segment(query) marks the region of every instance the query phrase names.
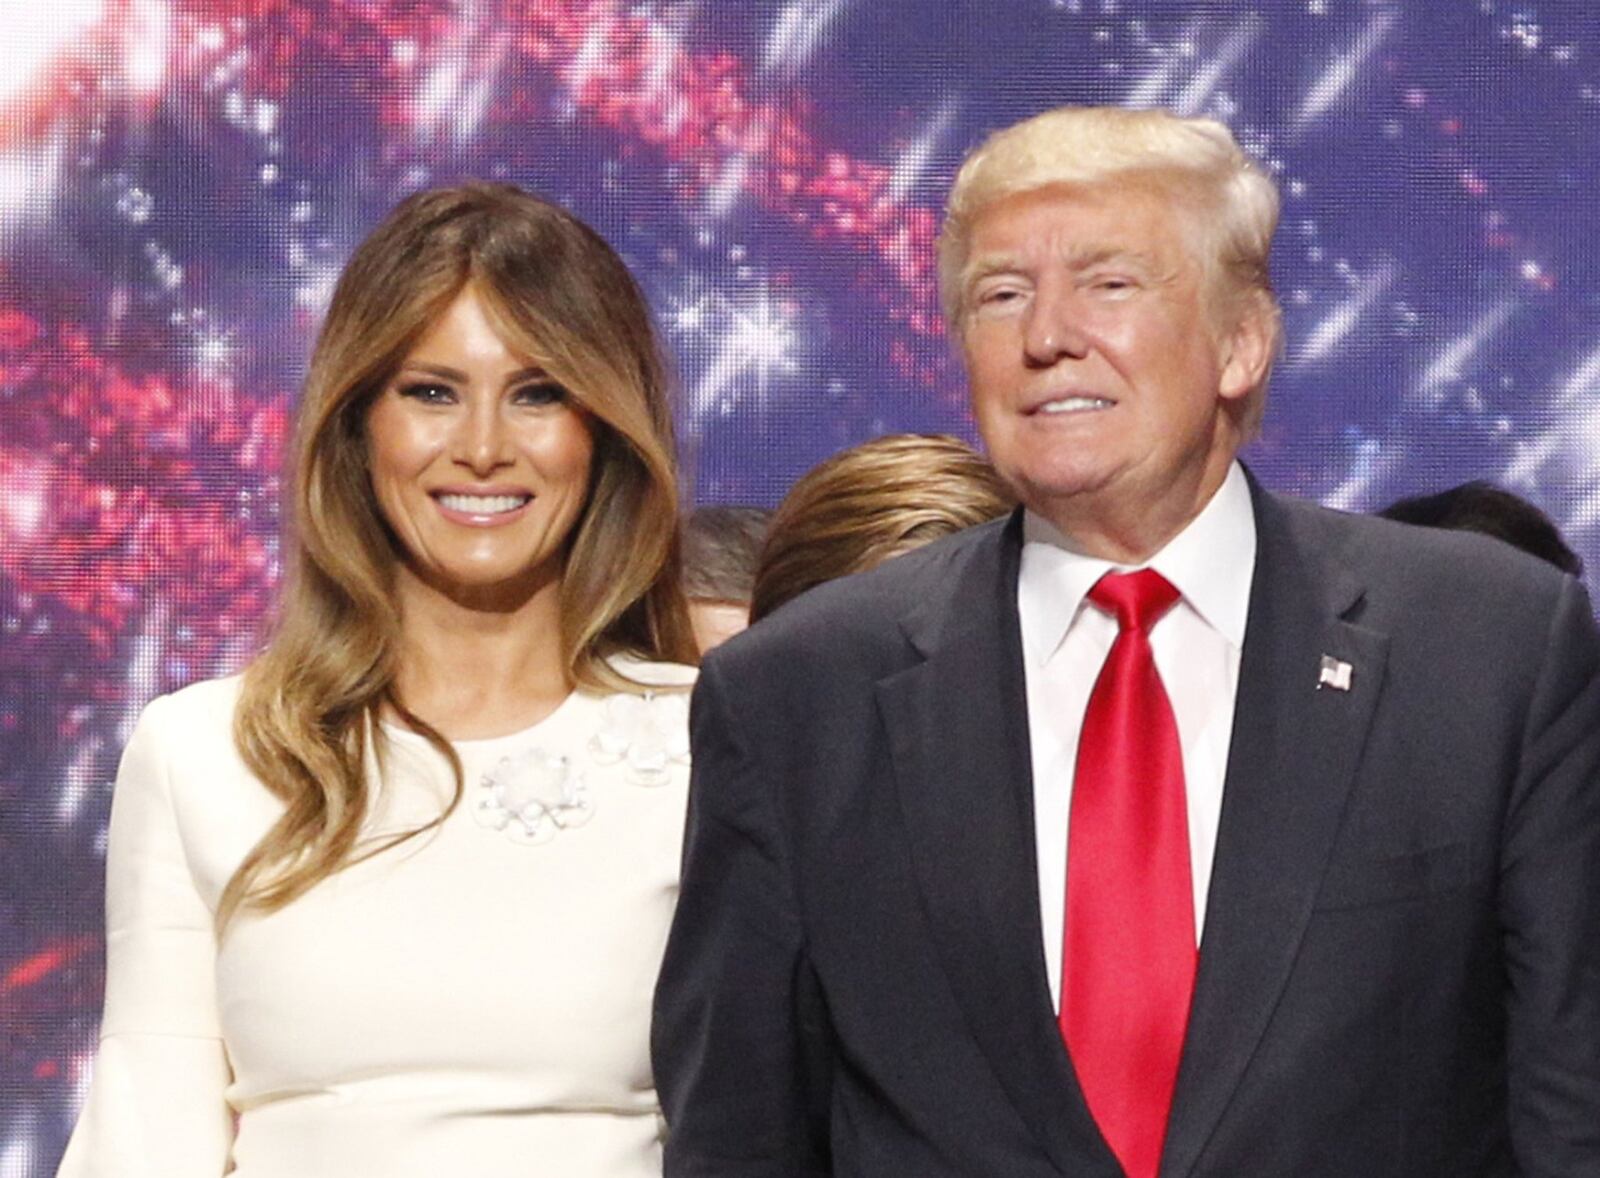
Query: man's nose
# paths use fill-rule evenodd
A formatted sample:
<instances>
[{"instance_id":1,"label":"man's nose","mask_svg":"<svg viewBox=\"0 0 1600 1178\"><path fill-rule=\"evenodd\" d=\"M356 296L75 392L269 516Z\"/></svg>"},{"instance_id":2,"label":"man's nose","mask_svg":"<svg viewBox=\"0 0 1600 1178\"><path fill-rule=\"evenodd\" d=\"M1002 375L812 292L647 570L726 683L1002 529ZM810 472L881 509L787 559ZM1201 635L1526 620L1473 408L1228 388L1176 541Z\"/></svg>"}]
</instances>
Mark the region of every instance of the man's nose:
<instances>
[{"instance_id":1,"label":"man's nose","mask_svg":"<svg viewBox=\"0 0 1600 1178\"><path fill-rule=\"evenodd\" d=\"M476 398L471 404L456 433L454 458L478 477L485 477L511 462L509 430L495 398Z\"/></svg>"},{"instance_id":2,"label":"man's nose","mask_svg":"<svg viewBox=\"0 0 1600 1178\"><path fill-rule=\"evenodd\" d=\"M1027 362L1036 366L1049 366L1063 359L1082 359L1090 349L1089 338L1082 325L1072 292L1041 286L1028 310L1023 339Z\"/></svg>"}]
</instances>

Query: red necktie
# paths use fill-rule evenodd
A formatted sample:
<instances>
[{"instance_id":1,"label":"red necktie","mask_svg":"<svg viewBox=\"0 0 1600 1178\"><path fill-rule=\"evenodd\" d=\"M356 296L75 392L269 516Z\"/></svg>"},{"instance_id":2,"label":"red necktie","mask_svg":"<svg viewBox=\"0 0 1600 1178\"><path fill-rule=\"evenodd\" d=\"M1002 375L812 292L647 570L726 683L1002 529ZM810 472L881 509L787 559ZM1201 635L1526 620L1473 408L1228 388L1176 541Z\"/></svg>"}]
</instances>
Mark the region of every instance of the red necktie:
<instances>
[{"instance_id":1,"label":"red necktie","mask_svg":"<svg viewBox=\"0 0 1600 1178\"><path fill-rule=\"evenodd\" d=\"M1080 739L1070 812L1060 1027L1093 1116L1129 1178L1156 1178L1187 1023L1197 958L1187 816L1181 748L1172 709L1151 654L1147 631L1179 599L1179 592L1157 572L1146 570L1129 574L1106 574L1089 593L1088 600L1118 617L1119 633L1090 696Z\"/></svg>"}]
</instances>

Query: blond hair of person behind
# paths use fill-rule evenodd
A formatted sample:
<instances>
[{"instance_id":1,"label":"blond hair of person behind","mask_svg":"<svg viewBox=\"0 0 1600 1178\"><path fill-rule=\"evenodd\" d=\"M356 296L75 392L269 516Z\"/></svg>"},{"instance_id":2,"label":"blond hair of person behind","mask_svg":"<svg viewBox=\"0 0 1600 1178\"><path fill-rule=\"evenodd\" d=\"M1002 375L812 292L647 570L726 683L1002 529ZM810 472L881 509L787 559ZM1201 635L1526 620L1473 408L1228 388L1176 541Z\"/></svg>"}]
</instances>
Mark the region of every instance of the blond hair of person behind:
<instances>
[{"instance_id":1,"label":"blond hair of person behind","mask_svg":"<svg viewBox=\"0 0 1600 1178\"><path fill-rule=\"evenodd\" d=\"M287 577L271 641L245 674L234 726L234 739L245 764L284 805L283 814L239 866L218 903L219 930L242 904L268 911L281 908L336 871L439 824L461 800L461 763L444 736L410 711L395 689L400 624L393 586L401 549L382 519L369 484L365 423L369 407L414 343L469 284L480 295L504 340L542 367L593 420L595 447L588 499L565 556L561 586L561 641L567 674L579 688L641 691L607 660L613 654L687 663L698 662L678 576L676 464L664 369L644 299L623 263L598 235L559 207L507 185L472 183L417 194L402 202L356 250L336 287L306 378L293 447ZM426 738L452 766L455 797L433 822L374 845L362 845L359 837L369 804L368 755L384 763L378 718L387 712Z\"/></svg>"},{"instance_id":2,"label":"blond hair of person behind","mask_svg":"<svg viewBox=\"0 0 1600 1178\"><path fill-rule=\"evenodd\" d=\"M844 450L821 463L796 481L774 514L760 558L751 605L752 624L816 585L848 574L864 571L931 541L1003 515L1015 505L1014 496L987 460L960 439L949 435L890 434Z\"/></svg>"}]
</instances>

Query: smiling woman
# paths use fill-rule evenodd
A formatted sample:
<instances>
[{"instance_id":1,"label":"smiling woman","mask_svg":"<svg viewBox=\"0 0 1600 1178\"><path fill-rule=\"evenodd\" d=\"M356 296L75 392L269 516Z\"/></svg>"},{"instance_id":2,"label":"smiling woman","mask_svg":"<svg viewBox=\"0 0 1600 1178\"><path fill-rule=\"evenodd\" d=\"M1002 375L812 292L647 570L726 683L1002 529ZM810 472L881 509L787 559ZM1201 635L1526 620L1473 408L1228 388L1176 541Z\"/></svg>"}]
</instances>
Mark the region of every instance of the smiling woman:
<instances>
[{"instance_id":1,"label":"smiling woman","mask_svg":"<svg viewBox=\"0 0 1600 1178\"><path fill-rule=\"evenodd\" d=\"M526 598L542 586L559 582L564 546L586 500L593 447L590 419L557 381L510 349L495 328L476 289L469 285L418 341L396 375L372 403L367 422L373 490L381 512L403 548L400 585L403 594L416 591L413 581L425 582L433 591L487 601Z\"/></svg>"},{"instance_id":2,"label":"smiling woman","mask_svg":"<svg viewBox=\"0 0 1600 1178\"><path fill-rule=\"evenodd\" d=\"M677 576L675 468L661 366L644 303L627 270L600 238L561 209L509 187L473 184L408 199L355 251L318 340L300 410L288 582L271 642L242 678L197 684L151 704L130 739L115 793L108 859L108 995L93 1086L60 1173L254 1178L524 1174L532 1157L552 1173L659 1174L659 1127L646 1050L650 990L675 895L687 772L685 697L695 651Z\"/></svg>"}]
</instances>

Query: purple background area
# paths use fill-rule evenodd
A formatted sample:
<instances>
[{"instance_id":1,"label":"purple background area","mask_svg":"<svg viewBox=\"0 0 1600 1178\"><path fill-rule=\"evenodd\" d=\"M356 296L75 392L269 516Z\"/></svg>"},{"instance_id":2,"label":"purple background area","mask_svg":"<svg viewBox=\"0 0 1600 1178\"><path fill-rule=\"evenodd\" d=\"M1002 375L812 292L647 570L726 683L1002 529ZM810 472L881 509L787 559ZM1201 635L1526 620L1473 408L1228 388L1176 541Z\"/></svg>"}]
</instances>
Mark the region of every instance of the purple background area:
<instances>
[{"instance_id":1,"label":"purple background area","mask_svg":"<svg viewBox=\"0 0 1600 1178\"><path fill-rule=\"evenodd\" d=\"M98 1018L104 824L121 740L153 694L242 665L276 577L276 455L316 322L343 257L399 196L468 175L510 179L560 199L614 242L645 283L681 378L679 419L690 489L697 502L776 502L793 477L833 450L888 429L972 431L933 297L930 240L953 165L988 130L1061 101L1159 104L1223 119L1276 173L1286 196L1274 267L1290 339L1252 462L1267 483L1356 510L1479 476L1501 481L1549 510L1593 568L1600 567L1600 151L1600 25L1585 1L1167 3L1136 0L754 0L750 4L315 0L57 0L8 15L7 75L0 82L0 1178L52 1173L85 1081Z\"/></svg>"}]
</instances>

